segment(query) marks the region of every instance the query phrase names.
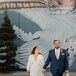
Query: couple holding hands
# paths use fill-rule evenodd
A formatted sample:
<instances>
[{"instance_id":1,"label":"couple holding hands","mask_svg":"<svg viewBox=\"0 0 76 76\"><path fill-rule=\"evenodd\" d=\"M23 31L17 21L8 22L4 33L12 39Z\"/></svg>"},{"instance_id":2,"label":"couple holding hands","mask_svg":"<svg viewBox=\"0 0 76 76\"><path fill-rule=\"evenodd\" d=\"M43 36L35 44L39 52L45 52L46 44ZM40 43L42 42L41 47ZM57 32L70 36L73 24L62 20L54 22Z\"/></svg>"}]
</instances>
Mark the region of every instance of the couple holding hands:
<instances>
[{"instance_id":1,"label":"couple holding hands","mask_svg":"<svg viewBox=\"0 0 76 76\"><path fill-rule=\"evenodd\" d=\"M63 73L65 73L65 76L69 76L68 65L69 67L68 59L68 55L69 55L67 51L67 50L60 48L61 44L59 40L54 40L53 43L54 48L50 50L49 49L49 53L46 61L44 61L44 57L41 55L38 47L34 47L32 52L28 59L27 66L27 72L29 72L29 76L44 76L44 73L48 65L50 64L50 70L52 74L52 76L63 76Z\"/></svg>"}]
</instances>

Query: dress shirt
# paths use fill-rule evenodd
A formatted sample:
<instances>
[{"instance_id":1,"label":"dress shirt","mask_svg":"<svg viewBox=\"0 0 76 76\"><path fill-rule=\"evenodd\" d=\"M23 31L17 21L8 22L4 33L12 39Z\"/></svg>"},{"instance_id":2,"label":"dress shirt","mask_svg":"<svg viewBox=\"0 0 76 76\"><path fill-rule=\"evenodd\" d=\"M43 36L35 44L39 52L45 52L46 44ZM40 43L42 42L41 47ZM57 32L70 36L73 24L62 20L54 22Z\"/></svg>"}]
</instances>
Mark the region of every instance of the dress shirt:
<instances>
[{"instance_id":1,"label":"dress shirt","mask_svg":"<svg viewBox=\"0 0 76 76\"><path fill-rule=\"evenodd\" d=\"M59 49L55 49L55 54L58 61L60 54L60 47Z\"/></svg>"}]
</instances>

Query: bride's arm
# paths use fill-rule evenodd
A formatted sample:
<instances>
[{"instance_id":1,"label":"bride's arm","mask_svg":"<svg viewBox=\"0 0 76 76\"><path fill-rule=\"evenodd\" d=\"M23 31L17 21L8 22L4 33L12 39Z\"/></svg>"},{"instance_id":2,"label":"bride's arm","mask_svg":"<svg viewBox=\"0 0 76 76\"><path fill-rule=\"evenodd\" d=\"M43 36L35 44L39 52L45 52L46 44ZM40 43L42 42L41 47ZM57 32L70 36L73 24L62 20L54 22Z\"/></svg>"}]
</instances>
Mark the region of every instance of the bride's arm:
<instances>
[{"instance_id":1,"label":"bride's arm","mask_svg":"<svg viewBox=\"0 0 76 76\"><path fill-rule=\"evenodd\" d=\"M40 65L41 67L43 72L47 71L44 69L43 68L43 67L45 63L45 61L43 55L41 55L40 60L41 58Z\"/></svg>"},{"instance_id":2,"label":"bride's arm","mask_svg":"<svg viewBox=\"0 0 76 76\"><path fill-rule=\"evenodd\" d=\"M31 56L29 56L26 69L28 73L30 71L31 63Z\"/></svg>"}]
</instances>

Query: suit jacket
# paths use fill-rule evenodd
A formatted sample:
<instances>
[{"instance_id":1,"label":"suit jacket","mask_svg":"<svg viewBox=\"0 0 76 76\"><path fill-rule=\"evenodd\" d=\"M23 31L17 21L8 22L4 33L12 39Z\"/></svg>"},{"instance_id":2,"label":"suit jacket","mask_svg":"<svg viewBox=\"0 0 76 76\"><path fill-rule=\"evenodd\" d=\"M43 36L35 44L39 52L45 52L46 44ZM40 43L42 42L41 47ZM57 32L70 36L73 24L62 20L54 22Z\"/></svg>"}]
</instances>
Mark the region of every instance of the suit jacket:
<instances>
[{"instance_id":1,"label":"suit jacket","mask_svg":"<svg viewBox=\"0 0 76 76\"><path fill-rule=\"evenodd\" d=\"M45 65L43 67L45 70L47 66L49 65L49 63L50 63L50 71L51 71L51 73L56 73L57 72L57 69L59 70L60 73L63 73L65 70L68 70L68 66L69 64L68 64L68 53L67 50L64 49L60 49L60 56L59 56L59 59L57 60L56 55L55 55L55 49L49 50L49 54L48 54L48 57L45 63ZM51 62L51 63L50 62Z\"/></svg>"}]
</instances>

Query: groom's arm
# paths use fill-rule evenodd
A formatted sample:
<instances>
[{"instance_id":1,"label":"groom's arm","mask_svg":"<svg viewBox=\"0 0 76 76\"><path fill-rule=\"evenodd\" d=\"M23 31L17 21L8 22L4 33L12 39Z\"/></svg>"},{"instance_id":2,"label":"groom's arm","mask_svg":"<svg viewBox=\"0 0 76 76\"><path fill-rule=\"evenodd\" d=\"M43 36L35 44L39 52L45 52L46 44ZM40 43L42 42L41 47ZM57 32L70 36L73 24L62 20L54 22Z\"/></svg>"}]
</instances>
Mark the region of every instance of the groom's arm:
<instances>
[{"instance_id":1,"label":"groom's arm","mask_svg":"<svg viewBox=\"0 0 76 76\"><path fill-rule=\"evenodd\" d=\"M65 55L66 53L65 58L65 73L69 73L69 65L68 58L69 54L67 50L65 50Z\"/></svg>"},{"instance_id":2,"label":"groom's arm","mask_svg":"<svg viewBox=\"0 0 76 76\"><path fill-rule=\"evenodd\" d=\"M49 52L48 57L46 61L45 62L44 67L43 65L43 69L47 69L46 68L49 64L51 60L50 51Z\"/></svg>"},{"instance_id":3,"label":"groom's arm","mask_svg":"<svg viewBox=\"0 0 76 76\"><path fill-rule=\"evenodd\" d=\"M69 65L68 58L69 54L67 50L65 50L66 54L65 61L66 70L68 70Z\"/></svg>"}]
</instances>

